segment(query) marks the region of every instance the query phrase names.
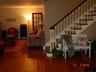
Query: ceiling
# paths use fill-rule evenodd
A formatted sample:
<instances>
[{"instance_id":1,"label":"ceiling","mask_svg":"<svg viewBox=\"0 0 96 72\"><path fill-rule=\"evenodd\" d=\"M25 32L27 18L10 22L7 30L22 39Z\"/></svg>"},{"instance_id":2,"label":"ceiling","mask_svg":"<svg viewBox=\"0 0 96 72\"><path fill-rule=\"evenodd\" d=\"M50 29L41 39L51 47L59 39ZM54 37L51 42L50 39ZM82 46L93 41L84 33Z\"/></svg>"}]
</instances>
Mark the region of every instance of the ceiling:
<instances>
[{"instance_id":1,"label":"ceiling","mask_svg":"<svg viewBox=\"0 0 96 72\"><path fill-rule=\"evenodd\" d=\"M22 5L32 5L30 6L36 5L34 6L39 5L44 5L44 0L0 0L0 6L6 6L17 5L15 6Z\"/></svg>"}]
</instances>

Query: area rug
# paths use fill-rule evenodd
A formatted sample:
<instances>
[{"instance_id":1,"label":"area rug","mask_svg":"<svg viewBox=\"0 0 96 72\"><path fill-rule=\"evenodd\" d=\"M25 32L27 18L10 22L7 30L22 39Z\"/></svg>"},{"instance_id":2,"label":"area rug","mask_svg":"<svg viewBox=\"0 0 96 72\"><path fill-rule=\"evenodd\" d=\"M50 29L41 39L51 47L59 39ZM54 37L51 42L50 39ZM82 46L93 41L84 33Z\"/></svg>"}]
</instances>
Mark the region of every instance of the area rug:
<instances>
[{"instance_id":1,"label":"area rug","mask_svg":"<svg viewBox=\"0 0 96 72\"><path fill-rule=\"evenodd\" d=\"M16 51L21 51L23 47L24 48L26 45L26 40L16 40L16 44L12 47L9 47L5 48L5 52L9 52Z\"/></svg>"}]
</instances>

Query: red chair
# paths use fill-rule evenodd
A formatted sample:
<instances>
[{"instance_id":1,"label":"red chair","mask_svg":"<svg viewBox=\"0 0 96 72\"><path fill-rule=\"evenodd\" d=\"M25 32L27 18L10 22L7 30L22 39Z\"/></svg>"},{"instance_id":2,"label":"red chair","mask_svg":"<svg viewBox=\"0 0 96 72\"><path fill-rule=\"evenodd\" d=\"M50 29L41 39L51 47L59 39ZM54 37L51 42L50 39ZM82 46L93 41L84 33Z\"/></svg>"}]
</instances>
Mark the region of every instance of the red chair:
<instances>
[{"instance_id":1,"label":"red chair","mask_svg":"<svg viewBox=\"0 0 96 72\"><path fill-rule=\"evenodd\" d=\"M18 35L18 30L16 28L12 27L8 28L8 35L5 42L6 42L6 46L9 47L14 46L16 42L16 39Z\"/></svg>"},{"instance_id":2,"label":"red chair","mask_svg":"<svg viewBox=\"0 0 96 72\"><path fill-rule=\"evenodd\" d=\"M11 36L17 37L18 35L18 30L16 28L12 27L11 26L8 30L8 35Z\"/></svg>"}]
</instances>

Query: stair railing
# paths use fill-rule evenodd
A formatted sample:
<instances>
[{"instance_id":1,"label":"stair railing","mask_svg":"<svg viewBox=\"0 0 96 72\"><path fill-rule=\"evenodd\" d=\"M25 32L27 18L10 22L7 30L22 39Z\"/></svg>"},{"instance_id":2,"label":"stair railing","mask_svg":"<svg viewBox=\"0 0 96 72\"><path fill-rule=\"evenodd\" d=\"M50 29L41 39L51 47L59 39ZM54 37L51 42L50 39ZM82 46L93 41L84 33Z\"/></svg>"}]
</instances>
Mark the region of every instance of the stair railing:
<instances>
[{"instance_id":1,"label":"stair railing","mask_svg":"<svg viewBox=\"0 0 96 72\"><path fill-rule=\"evenodd\" d=\"M68 30L66 31L65 29L74 22L75 21L82 15L86 12L92 7L94 6L94 0L85 0L82 2L71 11L60 20L55 24L54 25L50 27L50 52L52 52L52 48L53 49L55 44L53 43L55 43L54 39L60 32L64 31L65 30L65 33L66 34L70 34L70 30Z\"/></svg>"}]
</instances>

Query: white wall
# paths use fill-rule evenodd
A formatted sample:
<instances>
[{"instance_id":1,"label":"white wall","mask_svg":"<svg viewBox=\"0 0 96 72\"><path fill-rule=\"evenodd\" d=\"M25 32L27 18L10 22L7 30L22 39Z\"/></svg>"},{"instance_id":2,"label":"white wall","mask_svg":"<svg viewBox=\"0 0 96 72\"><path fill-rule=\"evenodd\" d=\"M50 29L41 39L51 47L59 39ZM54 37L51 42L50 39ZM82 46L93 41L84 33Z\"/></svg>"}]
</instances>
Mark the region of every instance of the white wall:
<instances>
[{"instance_id":1,"label":"white wall","mask_svg":"<svg viewBox=\"0 0 96 72\"><path fill-rule=\"evenodd\" d=\"M5 29L6 30L10 27L14 27L18 29L20 32L20 24L26 24L27 26L28 22L25 17L27 14L31 14L31 16L33 12L42 12L44 16L44 9L45 11L44 6L3 6L1 7L0 8L0 21L2 25L2 29ZM17 20L14 22L9 22L5 20L9 18L14 18ZM29 26L30 24L29 29L31 33L32 31L32 17L29 22Z\"/></svg>"},{"instance_id":2,"label":"white wall","mask_svg":"<svg viewBox=\"0 0 96 72\"><path fill-rule=\"evenodd\" d=\"M54 24L59 20L70 11L83 1L84 0L47 0L45 3L45 30L46 28L45 33L46 42L49 41L49 27L53 25Z\"/></svg>"}]
</instances>

